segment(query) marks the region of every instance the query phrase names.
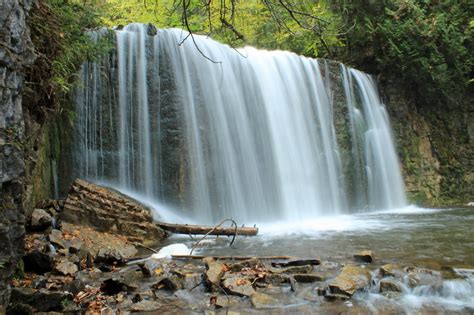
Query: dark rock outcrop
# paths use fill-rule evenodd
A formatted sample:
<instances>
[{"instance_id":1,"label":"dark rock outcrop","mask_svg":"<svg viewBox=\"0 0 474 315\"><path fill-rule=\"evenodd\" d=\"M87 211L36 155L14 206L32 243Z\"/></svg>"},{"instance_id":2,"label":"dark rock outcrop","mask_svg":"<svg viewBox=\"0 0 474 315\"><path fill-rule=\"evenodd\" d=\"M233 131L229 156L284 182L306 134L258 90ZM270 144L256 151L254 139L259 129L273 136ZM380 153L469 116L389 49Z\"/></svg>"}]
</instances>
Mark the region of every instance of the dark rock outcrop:
<instances>
[{"instance_id":1,"label":"dark rock outcrop","mask_svg":"<svg viewBox=\"0 0 474 315\"><path fill-rule=\"evenodd\" d=\"M22 146L25 138L22 104L24 69L34 61L34 55L29 32L26 22L31 5L31 1L25 0L13 0L0 2L0 158L1 162L0 179L1 192L0 231L0 304L7 305L10 289L6 282L11 275L17 263L22 256L25 218L22 202L24 167L23 150ZM0 306L0 313L5 310Z\"/></svg>"}]
</instances>

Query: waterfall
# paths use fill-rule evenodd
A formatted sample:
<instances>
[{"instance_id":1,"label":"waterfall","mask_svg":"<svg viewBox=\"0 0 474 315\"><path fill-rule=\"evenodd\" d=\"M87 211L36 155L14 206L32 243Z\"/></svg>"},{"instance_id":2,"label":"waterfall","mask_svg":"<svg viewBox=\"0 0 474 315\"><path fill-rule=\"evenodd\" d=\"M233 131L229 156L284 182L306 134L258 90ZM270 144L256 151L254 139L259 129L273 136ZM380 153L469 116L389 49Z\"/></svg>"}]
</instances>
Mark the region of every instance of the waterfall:
<instances>
[{"instance_id":1,"label":"waterfall","mask_svg":"<svg viewBox=\"0 0 474 315\"><path fill-rule=\"evenodd\" d=\"M386 110L380 99L375 82L369 75L333 62L302 57L290 52L258 50L250 47L236 50L205 37L194 35L194 43L183 30L171 29L153 31L150 25L131 24L115 32L116 50L99 62L87 62L81 67L80 82L75 89L77 150L76 155L79 176L93 181L106 182L119 189L134 192L175 208L179 208L200 223L214 223L226 218L247 222L281 220L303 220L318 216L369 210L395 208L406 205L403 184Z\"/></svg>"}]
</instances>

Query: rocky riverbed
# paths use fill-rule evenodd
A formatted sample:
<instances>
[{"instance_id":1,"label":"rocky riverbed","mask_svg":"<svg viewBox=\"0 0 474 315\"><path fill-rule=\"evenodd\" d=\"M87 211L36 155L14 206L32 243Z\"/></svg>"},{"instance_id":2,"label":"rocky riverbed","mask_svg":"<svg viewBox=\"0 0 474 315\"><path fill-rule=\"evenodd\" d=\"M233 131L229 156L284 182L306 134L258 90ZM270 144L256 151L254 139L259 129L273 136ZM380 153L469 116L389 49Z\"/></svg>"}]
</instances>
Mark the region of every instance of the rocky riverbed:
<instances>
[{"instance_id":1,"label":"rocky riverbed","mask_svg":"<svg viewBox=\"0 0 474 315\"><path fill-rule=\"evenodd\" d=\"M74 223L61 222L64 202L47 201L34 211L29 221L25 255L12 281L13 289L8 312L12 314L30 314L40 312L62 312L72 314L122 314L132 312L146 313L213 314L241 314L254 313L291 314L335 313L360 314L372 312L393 313L409 313L413 311L404 304L405 296L428 293L437 296L463 294L460 290L449 288L459 286L471 286L463 289L472 292L472 271L443 268L436 270L410 265L400 265L388 263L370 250L354 253L351 258L320 259L316 257L245 257L231 258L206 256L186 257L181 256L158 258L151 255L165 245L156 244L153 248L145 245L136 235L132 237L121 235L113 230L106 232L90 226L84 226ZM416 311L427 314L440 310L435 306L423 305ZM461 314L474 311L468 304L449 312ZM363 303L368 299L373 300L371 304Z\"/></svg>"}]
</instances>

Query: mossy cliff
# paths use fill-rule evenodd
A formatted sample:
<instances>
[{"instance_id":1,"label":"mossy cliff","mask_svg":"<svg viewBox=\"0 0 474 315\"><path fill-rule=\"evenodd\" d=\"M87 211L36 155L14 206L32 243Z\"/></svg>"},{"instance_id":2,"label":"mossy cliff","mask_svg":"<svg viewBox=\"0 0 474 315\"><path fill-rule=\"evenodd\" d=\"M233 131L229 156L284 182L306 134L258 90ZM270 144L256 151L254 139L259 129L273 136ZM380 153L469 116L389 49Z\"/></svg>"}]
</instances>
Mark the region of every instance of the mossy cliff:
<instances>
[{"instance_id":1,"label":"mossy cliff","mask_svg":"<svg viewBox=\"0 0 474 315\"><path fill-rule=\"evenodd\" d=\"M416 204L428 206L451 205L461 205L471 201L474 195L474 145L474 107L472 101L472 95L467 95L461 100L457 102L453 100L442 104L426 104L418 98L413 97L413 91L405 91L399 88L396 82L384 83L385 95L390 113L396 139L407 191L410 201Z\"/></svg>"}]
</instances>

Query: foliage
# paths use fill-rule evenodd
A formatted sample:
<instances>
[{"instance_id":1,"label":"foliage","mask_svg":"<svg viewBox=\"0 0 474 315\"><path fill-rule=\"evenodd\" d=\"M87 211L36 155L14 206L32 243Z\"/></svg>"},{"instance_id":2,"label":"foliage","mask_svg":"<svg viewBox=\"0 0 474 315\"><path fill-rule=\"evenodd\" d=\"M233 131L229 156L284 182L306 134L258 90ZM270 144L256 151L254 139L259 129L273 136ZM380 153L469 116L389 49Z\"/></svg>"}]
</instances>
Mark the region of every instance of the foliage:
<instances>
[{"instance_id":1,"label":"foliage","mask_svg":"<svg viewBox=\"0 0 474 315\"><path fill-rule=\"evenodd\" d=\"M99 42L92 40L86 31L97 27L101 24L99 18L101 13L97 8L93 9L83 1L75 0L70 1L52 0L40 1L37 8L33 10L30 22L31 34L37 57L35 63L27 75L27 82L31 91L36 91L37 109L46 108L53 110L60 110L60 99L70 91L77 71L84 60L95 58L112 47L107 38Z\"/></svg>"},{"instance_id":2,"label":"foliage","mask_svg":"<svg viewBox=\"0 0 474 315\"><path fill-rule=\"evenodd\" d=\"M423 98L423 103L443 102L464 95L472 78L474 60L472 52L474 48L473 42L474 26L472 17L474 13L474 5L464 1L454 1L400 0L382 1L380 6L371 7L363 6L364 0L359 0L351 3L354 7L348 7L350 13L345 18L354 20L358 25L347 35L348 49L345 58L367 71L380 74L403 83L407 90L414 92L418 98Z\"/></svg>"}]
</instances>

